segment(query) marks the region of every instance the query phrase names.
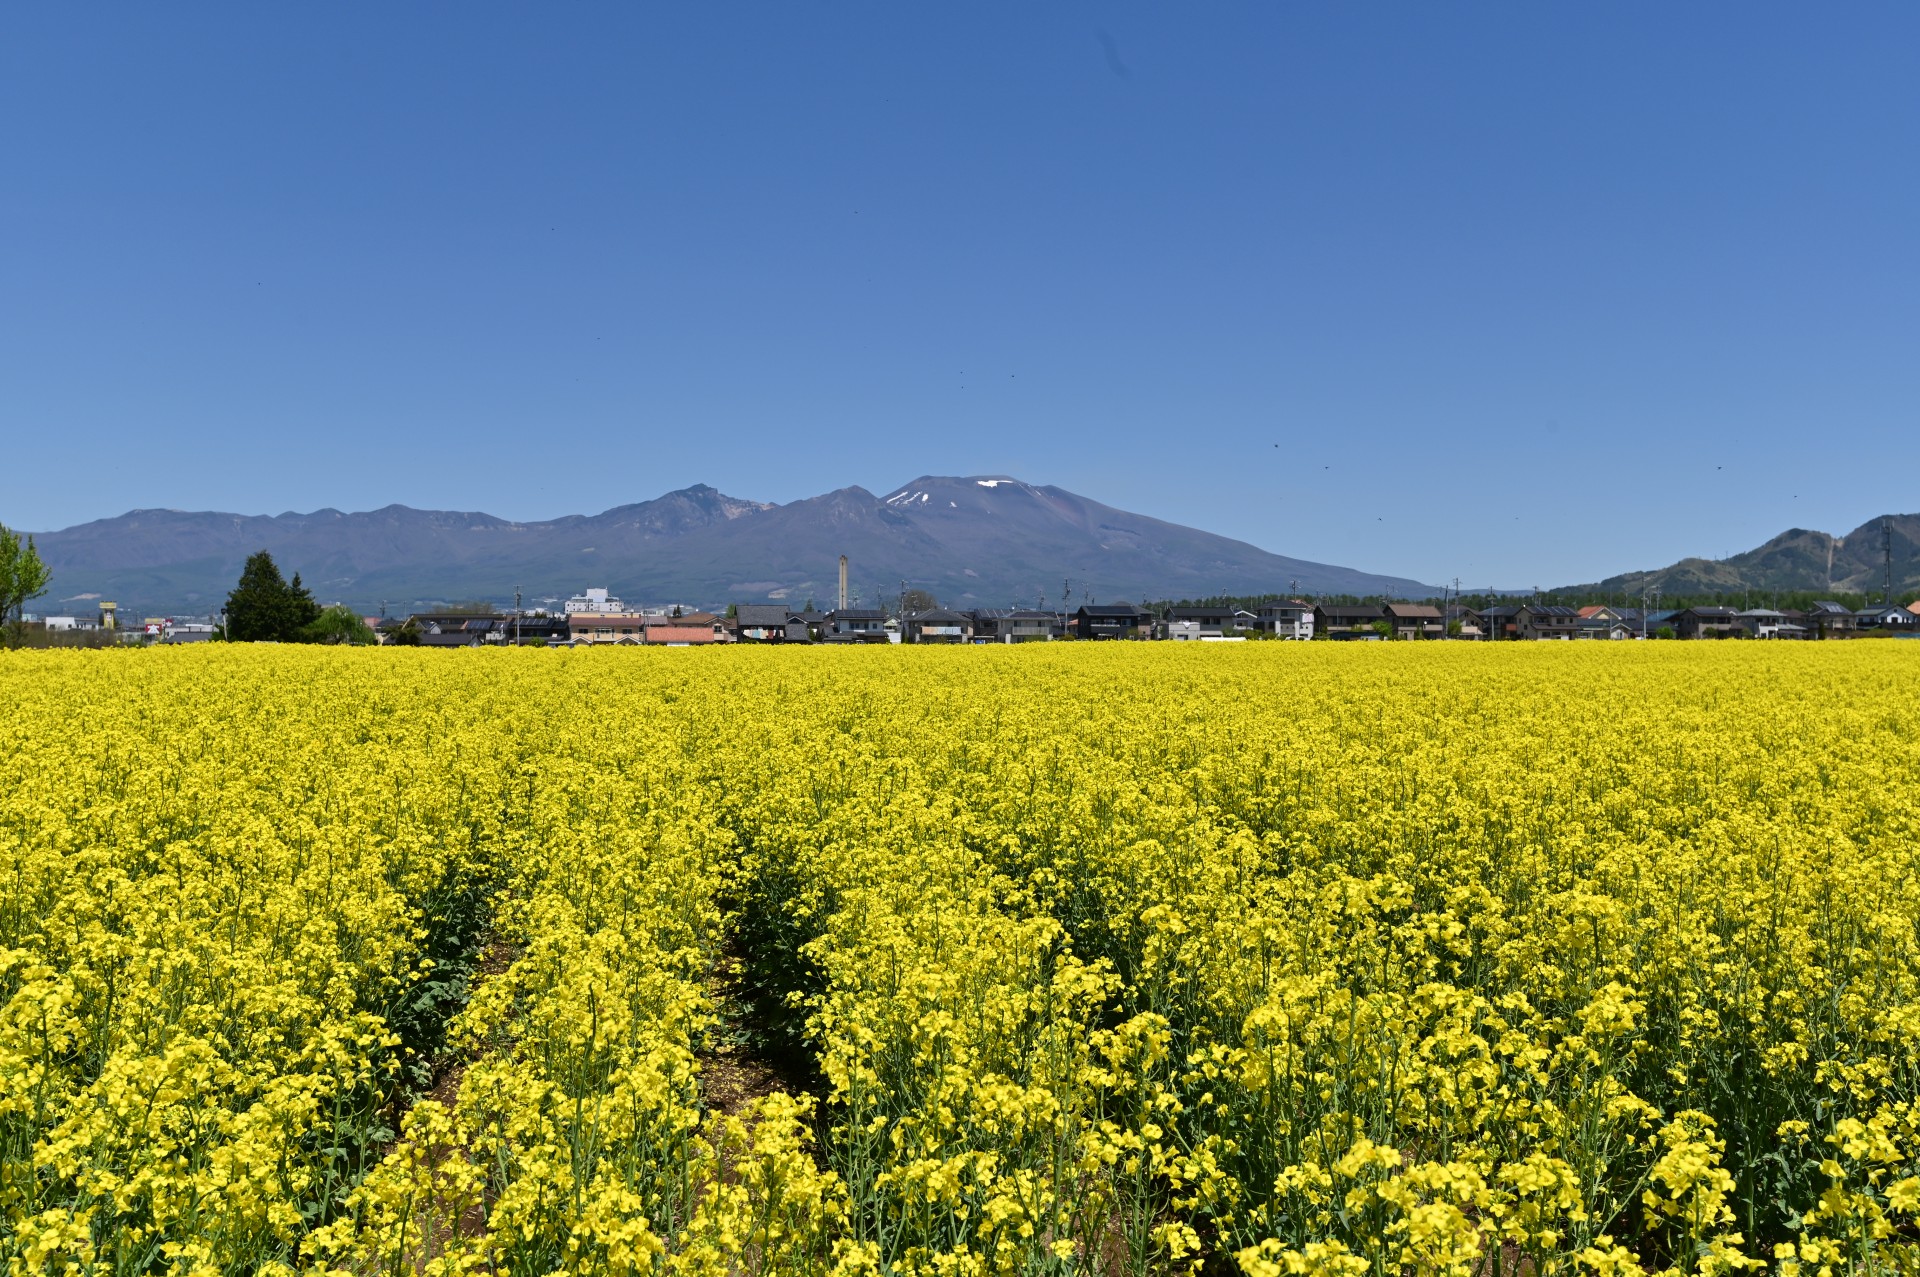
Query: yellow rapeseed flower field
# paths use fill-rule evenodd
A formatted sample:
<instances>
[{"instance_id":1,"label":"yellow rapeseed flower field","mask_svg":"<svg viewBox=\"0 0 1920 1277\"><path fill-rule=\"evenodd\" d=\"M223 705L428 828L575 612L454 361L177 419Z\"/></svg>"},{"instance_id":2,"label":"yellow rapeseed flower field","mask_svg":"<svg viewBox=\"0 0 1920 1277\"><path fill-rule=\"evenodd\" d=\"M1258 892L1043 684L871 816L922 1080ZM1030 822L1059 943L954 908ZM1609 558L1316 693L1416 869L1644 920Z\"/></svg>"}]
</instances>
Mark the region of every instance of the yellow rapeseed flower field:
<instances>
[{"instance_id":1,"label":"yellow rapeseed flower field","mask_svg":"<svg viewBox=\"0 0 1920 1277\"><path fill-rule=\"evenodd\" d=\"M228 648L0 655L0 1248L10 1273L1001 1274L1432 1274L1920 1272L1920 644L1058 645L989 649L457 651Z\"/></svg>"}]
</instances>

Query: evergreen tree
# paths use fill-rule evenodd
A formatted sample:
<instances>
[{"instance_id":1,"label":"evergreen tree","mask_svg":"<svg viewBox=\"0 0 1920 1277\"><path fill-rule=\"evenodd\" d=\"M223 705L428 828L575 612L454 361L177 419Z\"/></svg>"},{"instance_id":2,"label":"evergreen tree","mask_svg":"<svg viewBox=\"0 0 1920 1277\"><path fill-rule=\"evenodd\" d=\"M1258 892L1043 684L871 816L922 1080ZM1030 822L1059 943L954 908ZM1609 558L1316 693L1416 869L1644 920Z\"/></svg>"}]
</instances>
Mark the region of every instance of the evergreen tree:
<instances>
[{"instance_id":1,"label":"evergreen tree","mask_svg":"<svg viewBox=\"0 0 1920 1277\"><path fill-rule=\"evenodd\" d=\"M318 617L318 610L296 576L293 586L285 581L269 553L263 550L248 557L238 583L228 597L226 605L226 637L232 641L263 641L286 642L299 641L301 628Z\"/></svg>"},{"instance_id":2,"label":"evergreen tree","mask_svg":"<svg viewBox=\"0 0 1920 1277\"><path fill-rule=\"evenodd\" d=\"M290 641L298 641L301 632L316 623L321 618L322 610L313 598L310 591L302 584L300 574L296 572L288 589L289 611L296 634L288 636Z\"/></svg>"}]
</instances>

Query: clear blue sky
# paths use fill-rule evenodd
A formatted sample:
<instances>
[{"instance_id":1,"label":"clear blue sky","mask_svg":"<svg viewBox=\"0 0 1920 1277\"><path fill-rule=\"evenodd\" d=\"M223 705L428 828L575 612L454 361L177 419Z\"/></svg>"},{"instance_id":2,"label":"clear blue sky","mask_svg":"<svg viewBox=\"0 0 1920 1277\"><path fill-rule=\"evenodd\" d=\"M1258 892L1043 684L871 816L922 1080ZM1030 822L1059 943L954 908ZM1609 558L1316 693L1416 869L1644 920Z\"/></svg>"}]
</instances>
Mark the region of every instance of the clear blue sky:
<instances>
[{"instance_id":1,"label":"clear blue sky","mask_svg":"<svg viewBox=\"0 0 1920 1277\"><path fill-rule=\"evenodd\" d=\"M9 5L0 10L0 522L44 530L147 505L263 512L408 504L535 518L598 510L694 483L779 502L856 482L881 493L920 474L1009 473L1307 558L1468 585L1543 586L1745 548L1792 524L1843 532L1875 513L1920 507L1920 5L1847 4L702 5Z\"/></svg>"}]
</instances>

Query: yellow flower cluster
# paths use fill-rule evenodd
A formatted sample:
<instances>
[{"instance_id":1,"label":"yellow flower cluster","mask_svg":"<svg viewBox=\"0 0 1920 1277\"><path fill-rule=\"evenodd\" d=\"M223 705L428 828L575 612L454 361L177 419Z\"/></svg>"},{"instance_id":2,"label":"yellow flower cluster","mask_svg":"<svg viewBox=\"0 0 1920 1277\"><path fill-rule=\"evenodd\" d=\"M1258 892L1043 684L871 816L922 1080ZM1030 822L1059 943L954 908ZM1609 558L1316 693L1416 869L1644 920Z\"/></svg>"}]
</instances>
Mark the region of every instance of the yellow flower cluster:
<instances>
[{"instance_id":1,"label":"yellow flower cluster","mask_svg":"<svg viewBox=\"0 0 1920 1277\"><path fill-rule=\"evenodd\" d=\"M448 653L224 648L0 656L0 1250L11 1273L277 1272L914 1274L1441 1274L1920 1271L1920 645L1432 645ZM722 1093L723 1064L747 1055L779 1077L749 1103Z\"/></svg>"}]
</instances>

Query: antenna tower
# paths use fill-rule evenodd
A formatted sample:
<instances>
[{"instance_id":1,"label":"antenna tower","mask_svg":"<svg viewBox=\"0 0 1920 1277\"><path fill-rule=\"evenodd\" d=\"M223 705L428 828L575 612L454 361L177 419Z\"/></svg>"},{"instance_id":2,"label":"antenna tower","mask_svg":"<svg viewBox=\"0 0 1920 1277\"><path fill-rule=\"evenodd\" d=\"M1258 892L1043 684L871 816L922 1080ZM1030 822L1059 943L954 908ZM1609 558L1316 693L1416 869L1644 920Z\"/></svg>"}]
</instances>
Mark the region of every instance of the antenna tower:
<instances>
[{"instance_id":1,"label":"antenna tower","mask_svg":"<svg viewBox=\"0 0 1920 1277\"><path fill-rule=\"evenodd\" d=\"M1892 528L1890 516L1883 516L1882 532L1884 567L1884 586L1885 592L1884 605L1891 608L1894 604L1892 565Z\"/></svg>"}]
</instances>

